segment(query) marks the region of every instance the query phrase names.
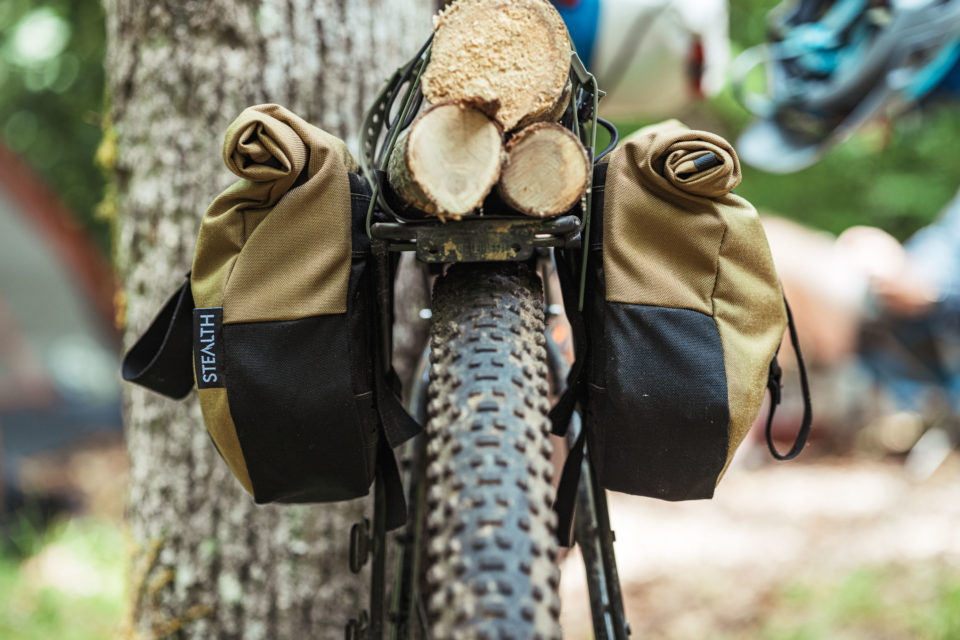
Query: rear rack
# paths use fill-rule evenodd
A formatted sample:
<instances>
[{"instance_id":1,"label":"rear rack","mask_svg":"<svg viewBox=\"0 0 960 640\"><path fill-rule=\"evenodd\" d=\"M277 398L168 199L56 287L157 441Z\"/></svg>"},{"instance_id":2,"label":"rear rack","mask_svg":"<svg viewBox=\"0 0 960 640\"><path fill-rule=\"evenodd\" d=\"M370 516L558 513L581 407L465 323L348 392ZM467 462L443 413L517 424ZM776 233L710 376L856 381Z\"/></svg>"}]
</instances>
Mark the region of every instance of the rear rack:
<instances>
[{"instance_id":1,"label":"rear rack","mask_svg":"<svg viewBox=\"0 0 960 640\"><path fill-rule=\"evenodd\" d=\"M580 247L580 219L573 215L566 215L548 220L541 219L492 216L480 216L465 218L452 224L433 219L416 222L376 222L371 227L371 238L385 242L389 251L416 251L417 259L426 263L480 262L495 261L525 261L531 257L536 247Z\"/></svg>"}]
</instances>

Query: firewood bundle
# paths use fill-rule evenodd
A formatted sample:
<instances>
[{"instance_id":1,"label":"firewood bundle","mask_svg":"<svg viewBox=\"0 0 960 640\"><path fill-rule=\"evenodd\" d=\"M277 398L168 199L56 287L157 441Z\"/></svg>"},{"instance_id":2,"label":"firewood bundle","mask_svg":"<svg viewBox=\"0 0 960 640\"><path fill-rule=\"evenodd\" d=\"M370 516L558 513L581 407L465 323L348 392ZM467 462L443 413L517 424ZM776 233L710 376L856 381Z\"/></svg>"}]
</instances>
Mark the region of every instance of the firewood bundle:
<instances>
[{"instance_id":1,"label":"firewood bundle","mask_svg":"<svg viewBox=\"0 0 960 640\"><path fill-rule=\"evenodd\" d=\"M423 74L421 89L429 105L400 137L388 162L388 178L394 190L406 203L441 218L457 218L478 208L495 185L504 201L518 211L536 217L550 217L568 210L579 200L589 184L590 166L587 152L575 135L556 123L563 114L570 99L569 73L571 54L570 40L561 17L547 0L457 0L436 16L431 58Z\"/></svg>"}]
</instances>

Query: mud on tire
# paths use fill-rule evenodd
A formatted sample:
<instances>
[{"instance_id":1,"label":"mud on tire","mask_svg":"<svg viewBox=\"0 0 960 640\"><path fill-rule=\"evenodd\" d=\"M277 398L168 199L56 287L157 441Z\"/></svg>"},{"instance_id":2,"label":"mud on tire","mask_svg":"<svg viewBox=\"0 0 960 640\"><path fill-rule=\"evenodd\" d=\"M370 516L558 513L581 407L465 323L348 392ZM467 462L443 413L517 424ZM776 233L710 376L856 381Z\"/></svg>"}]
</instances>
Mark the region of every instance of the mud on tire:
<instances>
[{"instance_id":1,"label":"mud on tire","mask_svg":"<svg viewBox=\"0 0 960 640\"><path fill-rule=\"evenodd\" d=\"M498 639L560 638L557 555L549 431L542 286L536 274L521 264L469 265L454 265L437 281L434 291L427 435L427 559L426 565L427 607L433 639L458 638Z\"/></svg>"}]
</instances>

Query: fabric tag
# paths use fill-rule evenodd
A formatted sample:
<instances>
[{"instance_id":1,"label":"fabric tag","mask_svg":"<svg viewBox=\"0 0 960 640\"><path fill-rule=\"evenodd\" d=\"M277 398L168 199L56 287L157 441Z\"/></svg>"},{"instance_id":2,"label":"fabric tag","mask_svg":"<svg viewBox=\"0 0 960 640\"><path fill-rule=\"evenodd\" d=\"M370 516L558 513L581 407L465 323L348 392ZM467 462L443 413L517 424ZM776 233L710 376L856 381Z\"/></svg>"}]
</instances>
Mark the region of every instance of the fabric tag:
<instances>
[{"instance_id":1,"label":"fabric tag","mask_svg":"<svg viewBox=\"0 0 960 640\"><path fill-rule=\"evenodd\" d=\"M196 308L193 312L193 344L195 375L198 389L215 388L225 388L222 336L222 306L213 308Z\"/></svg>"}]
</instances>

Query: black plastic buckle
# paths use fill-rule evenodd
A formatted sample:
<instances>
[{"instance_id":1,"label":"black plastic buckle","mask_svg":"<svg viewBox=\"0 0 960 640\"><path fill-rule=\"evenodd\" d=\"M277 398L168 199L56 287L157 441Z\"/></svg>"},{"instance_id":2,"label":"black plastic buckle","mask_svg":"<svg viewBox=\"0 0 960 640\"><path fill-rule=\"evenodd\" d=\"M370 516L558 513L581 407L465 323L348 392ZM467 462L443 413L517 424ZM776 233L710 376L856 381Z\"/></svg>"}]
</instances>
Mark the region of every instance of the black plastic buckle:
<instances>
[{"instance_id":1,"label":"black plastic buckle","mask_svg":"<svg viewBox=\"0 0 960 640\"><path fill-rule=\"evenodd\" d=\"M772 405L778 405L781 403L782 393L782 369L779 364L776 355L770 362L767 387L770 392Z\"/></svg>"},{"instance_id":2,"label":"black plastic buckle","mask_svg":"<svg viewBox=\"0 0 960 640\"><path fill-rule=\"evenodd\" d=\"M349 565L351 571L356 574L360 572L367 562L371 553L372 544L372 540L370 536L370 520L365 518L363 522L356 523L351 527L350 536Z\"/></svg>"}]
</instances>

